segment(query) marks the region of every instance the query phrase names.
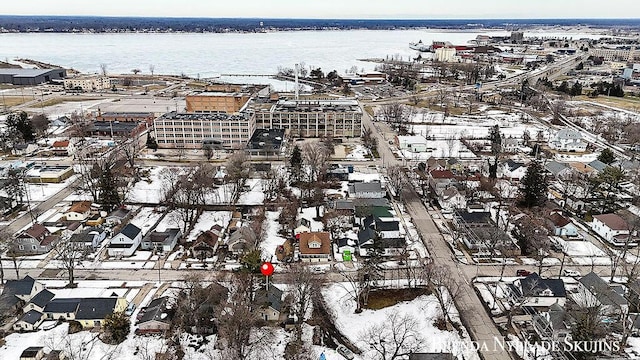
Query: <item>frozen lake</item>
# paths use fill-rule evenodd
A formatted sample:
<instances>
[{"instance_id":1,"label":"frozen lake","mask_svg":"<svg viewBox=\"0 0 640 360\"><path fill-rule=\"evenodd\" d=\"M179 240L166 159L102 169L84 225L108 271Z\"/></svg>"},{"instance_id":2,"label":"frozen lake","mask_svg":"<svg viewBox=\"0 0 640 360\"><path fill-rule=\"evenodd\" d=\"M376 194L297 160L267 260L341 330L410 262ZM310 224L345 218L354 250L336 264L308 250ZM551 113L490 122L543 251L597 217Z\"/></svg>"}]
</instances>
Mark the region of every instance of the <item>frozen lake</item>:
<instances>
[{"instance_id":1,"label":"frozen lake","mask_svg":"<svg viewBox=\"0 0 640 360\"><path fill-rule=\"evenodd\" d=\"M35 33L0 33L0 59L29 58L66 67L70 67L86 73L98 73L102 63L107 64L108 73L129 73L134 69L140 69L143 74L149 73L149 65L154 64L156 74L184 74L194 77L212 77L222 74L275 74L279 66L294 68L294 63L305 63L307 67L321 67L325 73L335 69L340 73L354 66L371 70L375 67L374 63L362 62L357 59L397 56L406 59L417 56L417 52L409 48L408 43L420 40L428 44L434 41L449 41L454 44L464 44L481 34L493 36L509 35L508 31L470 31L418 30L405 30L288 31L261 33L132 33L95 34ZM525 36L560 36L570 38L599 38L597 34L552 31L546 32L525 32Z\"/></svg>"}]
</instances>

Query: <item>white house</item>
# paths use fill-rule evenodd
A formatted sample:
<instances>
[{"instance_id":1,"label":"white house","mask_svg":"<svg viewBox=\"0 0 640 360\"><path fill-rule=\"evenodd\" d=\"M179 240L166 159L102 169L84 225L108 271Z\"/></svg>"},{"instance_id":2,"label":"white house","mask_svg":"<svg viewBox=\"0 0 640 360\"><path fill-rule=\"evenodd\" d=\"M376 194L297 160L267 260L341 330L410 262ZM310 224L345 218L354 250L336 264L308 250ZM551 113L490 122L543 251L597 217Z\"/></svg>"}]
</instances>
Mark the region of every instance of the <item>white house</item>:
<instances>
[{"instance_id":1,"label":"white house","mask_svg":"<svg viewBox=\"0 0 640 360\"><path fill-rule=\"evenodd\" d=\"M90 216L91 212L91 201L81 201L79 202L75 202L64 215L67 221L84 221Z\"/></svg>"},{"instance_id":2,"label":"white house","mask_svg":"<svg viewBox=\"0 0 640 360\"><path fill-rule=\"evenodd\" d=\"M75 233L71 235L70 240L72 242L79 246L82 246L88 249L92 250L97 249L107 236L107 232L103 229L94 227L84 229L79 233Z\"/></svg>"},{"instance_id":3,"label":"white house","mask_svg":"<svg viewBox=\"0 0 640 360\"><path fill-rule=\"evenodd\" d=\"M630 233L628 224L623 218L616 214L609 214L595 215L591 224L591 228L600 236L609 242L615 245L623 245L627 242L632 241L629 245L635 245L636 239L629 239Z\"/></svg>"},{"instance_id":4,"label":"white house","mask_svg":"<svg viewBox=\"0 0 640 360\"><path fill-rule=\"evenodd\" d=\"M348 186L349 197L354 198L382 198L386 195L386 191L382 189L381 183L376 181L377 182L357 182L352 184Z\"/></svg>"},{"instance_id":5,"label":"white house","mask_svg":"<svg viewBox=\"0 0 640 360\"><path fill-rule=\"evenodd\" d=\"M13 324L13 329L16 331L35 331L44 320L44 314L36 310L30 310L23 315L20 319Z\"/></svg>"},{"instance_id":6,"label":"white house","mask_svg":"<svg viewBox=\"0 0 640 360\"><path fill-rule=\"evenodd\" d=\"M562 279L542 279L536 272L526 277L515 281L519 284L518 289L522 298L522 306L541 307L548 307L554 304L564 306L566 302L566 290Z\"/></svg>"},{"instance_id":7,"label":"white house","mask_svg":"<svg viewBox=\"0 0 640 360\"><path fill-rule=\"evenodd\" d=\"M142 230L133 224L128 224L117 234L111 239L108 248L108 252L109 256L116 257L129 256L133 255L140 244L142 239Z\"/></svg>"},{"instance_id":8,"label":"white house","mask_svg":"<svg viewBox=\"0 0 640 360\"><path fill-rule=\"evenodd\" d=\"M424 152L428 151L428 147L426 138L417 134L416 136L396 136L396 144L400 150L405 150L417 153Z\"/></svg>"},{"instance_id":9,"label":"white house","mask_svg":"<svg viewBox=\"0 0 640 360\"><path fill-rule=\"evenodd\" d=\"M180 229L176 228L170 228L162 232L154 231L147 235L143 240L141 244L141 250L153 250L159 252L170 252L175 246L182 235Z\"/></svg>"},{"instance_id":10,"label":"white house","mask_svg":"<svg viewBox=\"0 0 640 360\"><path fill-rule=\"evenodd\" d=\"M584 140L583 142L581 133L575 130L567 128L564 128L556 133L554 137L549 140L548 144L550 148L560 151L567 152L585 152L586 150L587 144Z\"/></svg>"},{"instance_id":11,"label":"white house","mask_svg":"<svg viewBox=\"0 0 640 360\"><path fill-rule=\"evenodd\" d=\"M553 235L557 236L561 236L572 237L578 236L578 231L576 226L567 218L558 212L555 212L550 215L550 218L549 218L553 225L554 231Z\"/></svg>"},{"instance_id":12,"label":"white house","mask_svg":"<svg viewBox=\"0 0 640 360\"><path fill-rule=\"evenodd\" d=\"M500 177L511 179L516 179L520 180L526 175L527 167L525 163L515 161L510 159L500 164L497 170L499 178Z\"/></svg>"},{"instance_id":13,"label":"white house","mask_svg":"<svg viewBox=\"0 0 640 360\"><path fill-rule=\"evenodd\" d=\"M579 286L579 291L575 293L573 299L579 305L585 307L601 305L603 314L610 316L628 313L629 303L621 294L608 284L595 273L591 272L578 280Z\"/></svg>"}]
</instances>

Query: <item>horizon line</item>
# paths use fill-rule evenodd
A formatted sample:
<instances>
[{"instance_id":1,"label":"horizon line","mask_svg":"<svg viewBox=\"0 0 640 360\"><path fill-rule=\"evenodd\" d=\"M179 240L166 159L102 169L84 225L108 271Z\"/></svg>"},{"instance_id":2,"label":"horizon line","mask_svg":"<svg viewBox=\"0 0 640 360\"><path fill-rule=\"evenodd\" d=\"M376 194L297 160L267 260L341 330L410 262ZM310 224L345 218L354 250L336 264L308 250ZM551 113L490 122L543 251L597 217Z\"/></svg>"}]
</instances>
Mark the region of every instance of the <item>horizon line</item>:
<instances>
[{"instance_id":1,"label":"horizon line","mask_svg":"<svg viewBox=\"0 0 640 360\"><path fill-rule=\"evenodd\" d=\"M413 17L404 17L383 18L379 17L345 18L317 17L319 18L309 17L220 17L198 16L154 16L132 15L90 15L86 14L82 15L45 15L39 14L35 15L15 14L0 14L0 17L79 17L116 18L129 18L182 19L218 19L231 20L236 19L241 20L249 20L253 19L260 20L346 20L391 21L441 21L464 21L468 20L485 21L508 20L543 20L547 21L554 20L640 20L640 17L565 17L536 17L532 18L518 17L487 17L483 18L465 17L435 17L431 18Z\"/></svg>"}]
</instances>

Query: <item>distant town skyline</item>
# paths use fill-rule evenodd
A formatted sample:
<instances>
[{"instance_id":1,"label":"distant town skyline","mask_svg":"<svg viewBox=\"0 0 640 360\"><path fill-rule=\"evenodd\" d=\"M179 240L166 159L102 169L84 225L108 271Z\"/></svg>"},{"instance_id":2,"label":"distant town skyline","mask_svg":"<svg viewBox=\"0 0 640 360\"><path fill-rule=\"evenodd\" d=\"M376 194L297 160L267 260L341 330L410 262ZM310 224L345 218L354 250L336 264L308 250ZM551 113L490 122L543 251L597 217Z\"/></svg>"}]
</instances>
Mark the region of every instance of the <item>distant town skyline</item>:
<instances>
[{"instance_id":1,"label":"distant town skyline","mask_svg":"<svg viewBox=\"0 0 640 360\"><path fill-rule=\"evenodd\" d=\"M3 2L0 15L49 15L180 17L233 18L287 18L366 19L475 19L596 18L628 18L632 15L640 16L634 9L638 9L637 0L617 0L604 2L600 0L537 0L528 2L508 0L452 0L434 3L423 0L311 0L304 1L294 0L245 0L241 3L221 0L186 0L182 1L168 0L121 0L95 1L59 0L23 0Z\"/></svg>"}]
</instances>

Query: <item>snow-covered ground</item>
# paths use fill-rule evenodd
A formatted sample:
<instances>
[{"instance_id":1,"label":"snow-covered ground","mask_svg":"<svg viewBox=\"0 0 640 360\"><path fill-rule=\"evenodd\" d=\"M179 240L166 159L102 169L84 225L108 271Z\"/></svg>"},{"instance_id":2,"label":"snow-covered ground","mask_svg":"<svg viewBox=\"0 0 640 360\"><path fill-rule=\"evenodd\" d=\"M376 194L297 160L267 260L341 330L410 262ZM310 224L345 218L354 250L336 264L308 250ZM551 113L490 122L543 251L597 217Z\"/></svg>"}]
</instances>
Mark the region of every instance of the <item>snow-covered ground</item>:
<instances>
[{"instance_id":1,"label":"snow-covered ground","mask_svg":"<svg viewBox=\"0 0 640 360\"><path fill-rule=\"evenodd\" d=\"M232 216L232 212L226 211L204 211L200 216L190 232L186 238L186 242L191 242L195 240L200 234L211 229L211 227L217 224L221 226L224 230L228 225Z\"/></svg>"},{"instance_id":2,"label":"snow-covered ground","mask_svg":"<svg viewBox=\"0 0 640 360\"><path fill-rule=\"evenodd\" d=\"M162 201L163 191L162 192L163 186L160 175L165 167L159 166L158 167L144 168L143 171L149 170L148 179L144 179L136 183L128 194L127 201L135 203L141 203L158 204Z\"/></svg>"},{"instance_id":3,"label":"snow-covered ground","mask_svg":"<svg viewBox=\"0 0 640 360\"><path fill-rule=\"evenodd\" d=\"M278 262L278 261L275 255L277 247L281 245L285 242L285 238L279 235L279 231L282 226L278 223L278 219L280 212L266 212L266 218L263 226L265 233L264 238L259 245L262 253L262 259L268 260L269 259L273 262Z\"/></svg>"},{"instance_id":4,"label":"snow-covered ground","mask_svg":"<svg viewBox=\"0 0 640 360\"><path fill-rule=\"evenodd\" d=\"M364 332L374 326L385 322L388 315L392 314L405 315L409 316L416 321L418 333L424 340L420 351L431 352L453 352L457 359L478 359L477 355L473 350L468 339L464 339L455 331L444 331L434 327L433 323L442 313L437 299L432 295L418 297L412 301L399 303L393 306L378 310L364 310L359 314L355 314L355 303L349 295L349 284L343 283L335 283L324 289L323 294L329 308L334 314L337 328L363 351L369 350L369 344L363 337ZM359 359L368 359L368 357L359 357Z\"/></svg>"},{"instance_id":5,"label":"snow-covered ground","mask_svg":"<svg viewBox=\"0 0 640 360\"><path fill-rule=\"evenodd\" d=\"M153 226L164 216L164 212L155 212L154 208L148 207L143 207L134 217L130 222L132 224L136 226L142 230L143 235L146 235L149 231L153 230Z\"/></svg>"}]
</instances>

